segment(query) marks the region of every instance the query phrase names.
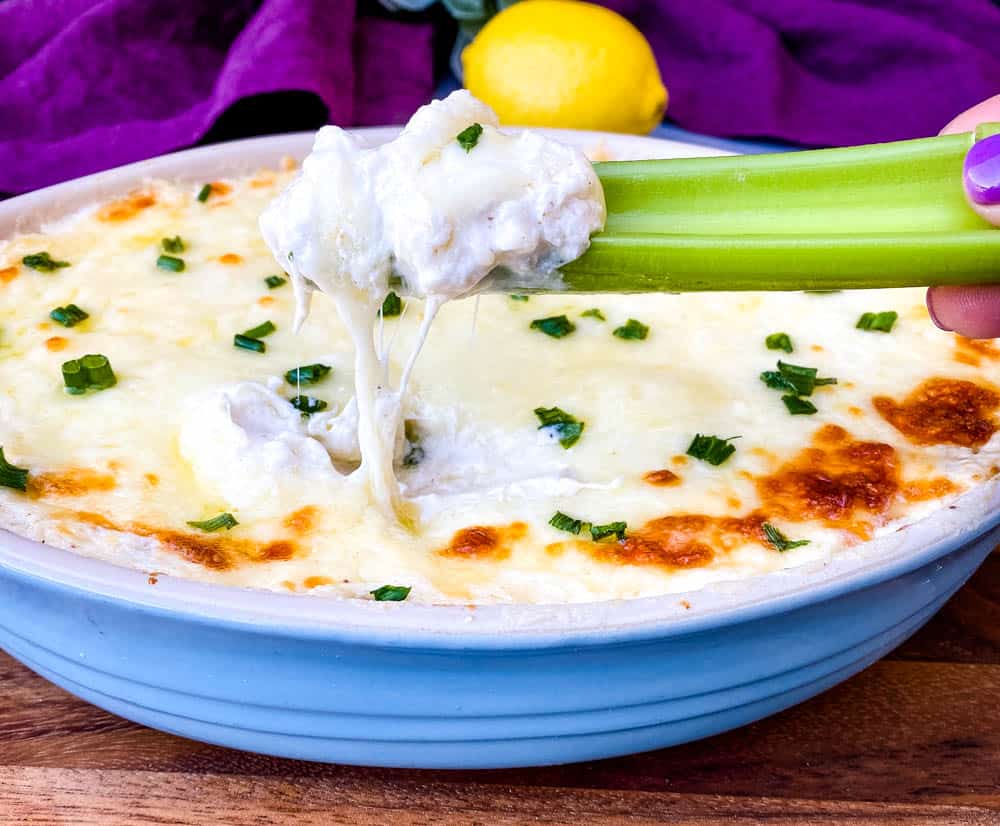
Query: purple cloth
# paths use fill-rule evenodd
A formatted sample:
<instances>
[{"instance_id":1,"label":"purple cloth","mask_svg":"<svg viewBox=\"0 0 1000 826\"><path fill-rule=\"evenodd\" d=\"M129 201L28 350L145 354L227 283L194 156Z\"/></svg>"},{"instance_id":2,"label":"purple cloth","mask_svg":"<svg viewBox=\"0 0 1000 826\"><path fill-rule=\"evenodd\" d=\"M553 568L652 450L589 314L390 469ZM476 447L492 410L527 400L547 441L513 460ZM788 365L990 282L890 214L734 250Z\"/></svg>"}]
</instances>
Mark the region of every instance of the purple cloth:
<instances>
[{"instance_id":1,"label":"purple cloth","mask_svg":"<svg viewBox=\"0 0 1000 826\"><path fill-rule=\"evenodd\" d=\"M433 33L429 25L358 16L351 0L0 0L0 191L18 192L180 148L200 140L230 105L256 94L292 90L316 94L327 107L331 121L343 125L401 122L433 92ZM636 22L651 41L671 95L669 117L690 130L734 137L772 137L809 145L864 143L932 134L961 109L1000 91L1000 10L989 0L704 0L604 0ZM279 131L280 124L260 124L261 131Z\"/></svg>"},{"instance_id":2,"label":"purple cloth","mask_svg":"<svg viewBox=\"0 0 1000 826\"><path fill-rule=\"evenodd\" d=\"M668 115L686 129L730 137L772 137L809 145L845 145L933 135L960 111L1000 91L1000 9L989 0L700 0L695 4L678 0L601 0L631 19L650 39L670 95Z\"/></svg>"},{"instance_id":3,"label":"purple cloth","mask_svg":"<svg viewBox=\"0 0 1000 826\"><path fill-rule=\"evenodd\" d=\"M185 147L201 138L225 109L242 98L262 93L295 90L314 92L328 106L331 122L347 125L401 122L433 93L431 27L357 16L351 0L9 0L0 3L0 191L19 192Z\"/></svg>"}]
</instances>

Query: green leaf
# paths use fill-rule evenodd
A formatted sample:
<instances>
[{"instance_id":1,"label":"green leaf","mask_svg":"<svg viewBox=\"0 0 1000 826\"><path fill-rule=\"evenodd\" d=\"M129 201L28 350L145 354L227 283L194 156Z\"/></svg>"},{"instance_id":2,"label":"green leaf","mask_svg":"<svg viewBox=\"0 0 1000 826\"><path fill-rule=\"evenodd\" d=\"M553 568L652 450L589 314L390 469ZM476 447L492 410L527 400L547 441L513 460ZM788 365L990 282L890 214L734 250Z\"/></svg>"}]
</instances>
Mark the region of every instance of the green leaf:
<instances>
[{"instance_id":1,"label":"green leaf","mask_svg":"<svg viewBox=\"0 0 1000 826\"><path fill-rule=\"evenodd\" d=\"M618 327L613 331L613 335L619 338L627 340L645 340L649 332L649 327L634 319L628 319L625 325Z\"/></svg>"},{"instance_id":2,"label":"green leaf","mask_svg":"<svg viewBox=\"0 0 1000 826\"><path fill-rule=\"evenodd\" d=\"M234 337L234 347L260 353L266 352L266 344L261 340L237 333Z\"/></svg>"},{"instance_id":3,"label":"green leaf","mask_svg":"<svg viewBox=\"0 0 1000 826\"><path fill-rule=\"evenodd\" d=\"M404 307L404 303L398 295L394 292L390 291L384 300L381 308L379 312L384 317L393 317L400 316Z\"/></svg>"},{"instance_id":4,"label":"green leaf","mask_svg":"<svg viewBox=\"0 0 1000 826\"><path fill-rule=\"evenodd\" d=\"M5 458L2 445L0 447L0 486L11 488L24 492L27 490L27 484L29 473L27 469L18 467L11 464Z\"/></svg>"},{"instance_id":5,"label":"green leaf","mask_svg":"<svg viewBox=\"0 0 1000 826\"><path fill-rule=\"evenodd\" d=\"M384 585L379 588L369 592L373 597L375 601L405 601L413 587L406 586Z\"/></svg>"},{"instance_id":6,"label":"green leaf","mask_svg":"<svg viewBox=\"0 0 1000 826\"><path fill-rule=\"evenodd\" d=\"M810 540L790 540L779 530L769 522L764 522L761 526L767 540L777 551L782 552L810 544Z\"/></svg>"},{"instance_id":7,"label":"green leaf","mask_svg":"<svg viewBox=\"0 0 1000 826\"><path fill-rule=\"evenodd\" d=\"M51 272L59 268L71 267L70 262L52 259L50 255L46 250L41 252L25 255L22 259L23 265L41 272Z\"/></svg>"},{"instance_id":8,"label":"green leaf","mask_svg":"<svg viewBox=\"0 0 1000 826\"><path fill-rule=\"evenodd\" d=\"M290 404L304 415L308 416L314 413L320 412L328 407L328 403L324 400L306 395L297 395L289 400Z\"/></svg>"},{"instance_id":9,"label":"green leaf","mask_svg":"<svg viewBox=\"0 0 1000 826\"><path fill-rule=\"evenodd\" d=\"M779 360L777 363L778 371L766 371L760 374L760 378L769 388L786 391L801 396L811 396L816 386L837 385L837 379L832 377L824 378L817 377L818 369L791 364Z\"/></svg>"},{"instance_id":10,"label":"green leaf","mask_svg":"<svg viewBox=\"0 0 1000 826\"><path fill-rule=\"evenodd\" d=\"M156 261L156 266L160 269L177 273L185 270L185 263L183 259L171 255L161 254Z\"/></svg>"},{"instance_id":11,"label":"green leaf","mask_svg":"<svg viewBox=\"0 0 1000 826\"><path fill-rule=\"evenodd\" d=\"M457 142L468 154L477 144L483 131L482 125L478 123L474 123L460 132L456 137Z\"/></svg>"},{"instance_id":12,"label":"green leaf","mask_svg":"<svg viewBox=\"0 0 1000 826\"><path fill-rule=\"evenodd\" d=\"M603 322L606 321L606 318L602 311L598 308L591 308L581 313L581 317L591 317Z\"/></svg>"},{"instance_id":13,"label":"green leaf","mask_svg":"<svg viewBox=\"0 0 1000 826\"><path fill-rule=\"evenodd\" d=\"M613 537L616 541L624 541L627 526L625 521L617 521L603 525L592 525L590 528L591 537L594 542L601 542Z\"/></svg>"},{"instance_id":14,"label":"green leaf","mask_svg":"<svg viewBox=\"0 0 1000 826\"><path fill-rule=\"evenodd\" d=\"M308 365L300 366L286 372L284 376L287 383L294 386L315 384L319 382L327 376L331 371L332 367L319 363Z\"/></svg>"},{"instance_id":15,"label":"green leaf","mask_svg":"<svg viewBox=\"0 0 1000 826\"><path fill-rule=\"evenodd\" d=\"M70 328L89 318L89 314L84 311L75 304L69 304L65 306L54 308L49 314L49 318L65 327Z\"/></svg>"},{"instance_id":16,"label":"green leaf","mask_svg":"<svg viewBox=\"0 0 1000 826\"><path fill-rule=\"evenodd\" d=\"M212 192L212 185L206 182L201 188L198 193L196 197L197 201L203 203L207 201Z\"/></svg>"},{"instance_id":17,"label":"green leaf","mask_svg":"<svg viewBox=\"0 0 1000 826\"><path fill-rule=\"evenodd\" d=\"M887 333L891 332L898 317L897 311L886 311L877 313L865 312L859 319L856 325L857 329Z\"/></svg>"},{"instance_id":18,"label":"green leaf","mask_svg":"<svg viewBox=\"0 0 1000 826\"><path fill-rule=\"evenodd\" d=\"M810 415L815 414L818 410L813 403L806 399L803 399L795 395L788 394L781 397L788 411L792 415Z\"/></svg>"},{"instance_id":19,"label":"green leaf","mask_svg":"<svg viewBox=\"0 0 1000 826\"><path fill-rule=\"evenodd\" d=\"M165 253L181 253L185 251L185 243L179 235L176 235L171 238L163 238L161 241L161 245Z\"/></svg>"},{"instance_id":20,"label":"green leaf","mask_svg":"<svg viewBox=\"0 0 1000 826\"><path fill-rule=\"evenodd\" d=\"M201 521L188 521L187 524L192 527L196 528L205 532L216 532L223 529L230 530L239 524L233 515L228 512L224 512L210 519Z\"/></svg>"},{"instance_id":21,"label":"green leaf","mask_svg":"<svg viewBox=\"0 0 1000 826\"><path fill-rule=\"evenodd\" d=\"M589 525L589 524L569 516L559 511L557 511L550 519L548 524L558 530L564 531L578 536L584 528L584 524Z\"/></svg>"},{"instance_id":22,"label":"green leaf","mask_svg":"<svg viewBox=\"0 0 1000 826\"><path fill-rule=\"evenodd\" d=\"M586 424L557 407L549 408L538 407L533 411L541 423L538 429L550 429L557 437L561 445L567 449L578 441Z\"/></svg>"},{"instance_id":23,"label":"green leaf","mask_svg":"<svg viewBox=\"0 0 1000 826\"><path fill-rule=\"evenodd\" d=\"M689 455L713 465L718 466L725 462L736 450L735 446L730 443L738 437L731 437L723 439L713 435L696 434L686 452Z\"/></svg>"},{"instance_id":24,"label":"green leaf","mask_svg":"<svg viewBox=\"0 0 1000 826\"><path fill-rule=\"evenodd\" d=\"M288 280L278 275L271 275L264 279L265 283L269 289L274 289L287 283Z\"/></svg>"},{"instance_id":25,"label":"green leaf","mask_svg":"<svg viewBox=\"0 0 1000 826\"><path fill-rule=\"evenodd\" d=\"M787 353L793 352L793 345L790 337L787 333L779 332L766 336L765 343L768 350L781 350Z\"/></svg>"},{"instance_id":26,"label":"green leaf","mask_svg":"<svg viewBox=\"0 0 1000 826\"><path fill-rule=\"evenodd\" d=\"M521 294L510 294L509 297L511 300L519 302L526 302L529 300L529 296Z\"/></svg>"},{"instance_id":27,"label":"green leaf","mask_svg":"<svg viewBox=\"0 0 1000 826\"><path fill-rule=\"evenodd\" d=\"M533 320L530 325L530 329L536 329L553 338L561 338L570 334L576 330L575 326L564 314L562 315Z\"/></svg>"}]
</instances>

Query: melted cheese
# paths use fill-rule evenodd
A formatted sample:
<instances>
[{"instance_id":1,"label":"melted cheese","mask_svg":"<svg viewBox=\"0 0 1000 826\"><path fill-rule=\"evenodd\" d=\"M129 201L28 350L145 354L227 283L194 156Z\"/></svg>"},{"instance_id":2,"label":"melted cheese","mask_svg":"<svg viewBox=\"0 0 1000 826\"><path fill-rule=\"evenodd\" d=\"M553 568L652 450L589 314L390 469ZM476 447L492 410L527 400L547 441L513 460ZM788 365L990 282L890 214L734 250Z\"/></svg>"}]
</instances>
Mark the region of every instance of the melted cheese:
<instances>
[{"instance_id":1,"label":"melted cheese","mask_svg":"<svg viewBox=\"0 0 1000 826\"><path fill-rule=\"evenodd\" d=\"M410 600L425 602L576 602L677 592L829 558L865 537L888 534L946 504L996 471L1000 458L989 394L962 388L1000 386L1000 353L937 330L927 317L920 290L802 294L599 296L545 295L522 302L498 294L444 305L414 371L401 415L414 421L424 458L410 467L401 460L413 446L397 435L397 471L404 496L418 509L424 529L417 537L386 524L357 473L354 344L332 301L318 295L304 329L293 333L294 297L289 285L268 291L263 279L277 270L256 221L291 176L269 172L223 183L204 204L196 200L197 187L152 182L137 195L0 244L0 444L11 461L31 470L31 494L0 488L0 522L60 546L143 569L227 584L363 597L382 584L412 585ZM813 393L816 416L790 416L776 393L757 378L780 357L840 380ZM119 379L114 389L69 397L62 389L60 363L87 353L106 353ZM633 543L595 546L547 524L555 510L598 523L626 520ZM283 379L286 370L319 362L333 367L326 379L300 389L328 402L329 409L304 420L283 405L301 390ZM539 423L532 410L557 405L586 423L581 439L567 451ZM694 433L738 436L736 454L718 468L683 455ZM420 336L423 302L411 297L403 317L384 319L385 334L405 354ZM263 354L233 348L233 335L270 319L277 325ZM161 239L178 235L187 243L182 274L156 269ZM812 542L781 554L760 540L756 528L765 516L790 538ZM890 335L855 329L860 313L893 309L901 315ZM203 535L185 523L231 511L241 523L230 532ZM566 313L576 332L558 340L530 328L531 320ZM47 319L51 308L73 302L91 314L84 323L67 330ZM43 250L72 264L50 274L24 268L21 256ZM619 340L610 332L631 317L650 326L646 341ZM791 355L765 349L764 337L786 331L796 346ZM679 477L670 485L651 484L644 477L662 470ZM925 381L947 378L946 393L928 392ZM404 358L389 355L391 373L402 373ZM607 321L581 315L592 306L601 308Z\"/></svg>"},{"instance_id":2,"label":"melted cheese","mask_svg":"<svg viewBox=\"0 0 1000 826\"><path fill-rule=\"evenodd\" d=\"M355 386L362 473L383 511L409 525L413 517L404 510L393 469L401 406L410 373L436 314L444 302L471 293L494 268L501 267L539 283L552 279L555 268L582 255L592 233L604 226L605 204L599 180L582 152L532 132L512 136L499 132L497 114L463 90L419 109L395 141L367 150L352 135L332 125L321 129L300 174L261 216L261 230L277 261L291 273L298 300L297 329L304 321L312 289L318 289L332 297L355 345ZM388 292L392 272L402 278L404 294L425 298L424 320L397 387L390 382L387 349L377 348L374 333L377 312ZM456 137L467 129L478 129L474 146L462 146Z\"/></svg>"}]
</instances>

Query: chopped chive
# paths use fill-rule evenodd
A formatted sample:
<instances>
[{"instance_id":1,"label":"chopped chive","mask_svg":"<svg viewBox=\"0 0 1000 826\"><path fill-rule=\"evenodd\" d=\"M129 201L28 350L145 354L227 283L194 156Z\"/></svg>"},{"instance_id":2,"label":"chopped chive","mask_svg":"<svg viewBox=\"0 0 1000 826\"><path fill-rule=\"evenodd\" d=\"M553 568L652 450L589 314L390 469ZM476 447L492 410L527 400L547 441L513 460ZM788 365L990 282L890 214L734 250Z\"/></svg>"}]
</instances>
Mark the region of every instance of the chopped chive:
<instances>
[{"instance_id":1,"label":"chopped chive","mask_svg":"<svg viewBox=\"0 0 1000 826\"><path fill-rule=\"evenodd\" d=\"M72 395L80 395L91 389L102 390L115 386L117 379L107 357L100 354L88 354L79 359L73 359L62 364L61 368L65 390Z\"/></svg>"},{"instance_id":2,"label":"chopped chive","mask_svg":"<svg viewBox=\"0 0 1000 826\"><path fill-rule=\"evenodd\" d=\"M308 416L321 411L328 407L328 403L321 399L306 395L298 395L288 400L292 407L299 411L304 415Z\"/></svg>"},{"instance_id":3,"label":"chopped chive","mask_svg":"<svg viewBox=\"0 0 1000 826\"><path fill-rule=\"evenodd\" d=\"M801 396L811 396L815 387L837 384L837 379L830 377L817 377L817 368L804 367L780 361L777 362L778 371L765 371L760 374L760 378L769 388L784 391Z\"/></svg>"},{"instance_id":4,"label":"chopped chive","mask_svg":"<svg viewBox=\"0 0 1000 826\"><path fill-rule=\"evenodd\" d=\"M533 320L530 325L530 329L536 329L553 338L561 338L570 334L576 329L574 324L564 314L562 315Z\"/></svg>"},{"instance_id":5,"label":"chopped chive","mask_svg":"<svg viewBox=\"0 0 1000 826\"><path fill-rule=\"evenodd\" d=\"M82 357L79 361L86 373L88 386L100 390L107 389L116 385L117 379L107 357L100 354L90 354Z\"/></svg>"},{"instance_id":6,"label":"chopped chive","mask_svg":"<svg viewBox=\"0 0 1000 826\"><path fill-rule=\"evenodd\" d=\"M260 339L272 333L276 330L276 327L269 319L259 325L243 332L242 335L247 338Z\"/></svg>"},{"instance_id":7,"label":"chopped chive","mask_svg":"<svg viewBox=\"0 0 1000 826\"><path fill-rule=\"evenodd\" d=\"M208 183L202 186L198 193L196 197L197 201L201 202L203 203L207 201L212 192L212 185Z\"/></svg>"},{"instance_id":8,"label":"chopped chive","mask_svg":"<svg viewBox=\"0 0 1000 826\"><path fill-rule=\"evenodd\" d=\"M779 332L766 336L765 343L768 350L781 350L787 353L793 353L793 345L790 337L787 333Z\"/></svg>"},{"instance_id":9,"label":"chopped chive","mask_svg":"<svg viewBox=\"0 0 1000 826\"><path fill-rule=\"evenodd\" d=\"M224 512L210 519L201 521L188 521L187 525L206 532L215 532L223 529L230 530L239 524L233 515L228 512Z\"/></svg>"},{"instance_id":10,"label":"chopped chive","mask_svg":"<svg viewBox=\"0 0 1000 826\"><path fill-rule=\"evenodd\" d=\"M245 335L237 334L234 337L234 347L244 349L260 353L266 352L266 344L262 341Z\"/></svg>"},{"instance_id":11,"label":"chopped chive","mask_svg":"<svg viewBox=\"0 0 1000 826\"><path fill-rule=\"evenodd\" d=\"M591 317L603 322L606 321L606 318L602 311L598 308L592 308L582 312L581 315L583 317Z\"/></svg>"},{"instance_id":12,"label":"chopped chive","mask_svg":"<svg viewBox=\"0 0 1000 826\"><path fill-rule=\"evenodd\" d=\"M867 312L860 317L856 325L857 329L890 333L898 317L897 311L886 311L877 313Z\"/></svg>"},{"instance_id":13,"label":"chopped chive","mask_svg":"<svg viewBox=\"0 0 1000 826\"><path fill-rule=\"evenodd\" d=\"M18 467L11 464L5 458L2 445L0 447L0 486L11 488L24 492L27 490L27 482L29 474L28 469Z\"/></svg>"},{"instance_id":14,"label":"chopped chive","mask_svg":"<svg viewBox=\"0 0 1000 826\"><path fill-rule=\"evenodd\" d=\"M407 586L384 585L379 588L369 592L373 597L375 601L405 601L413 588Z\"/></svg>"},{"instance_id":15,"label":"chopped chive","mask_svg":"<svg viewBox=\"0 0 1000 826\"><path fill-rule=\"evenodd\" d=\"M54 308L49 314L49 318L65 327L70 328L90 317L90 315L74 304L69 304L65 306Z\"/></svg>"},{"instance_id":16,"label":"chopped chive","mask_svg":"<svg viewBox=\"0 0 1000 826\"><path fill-rule=\"evenodd\" d=\"M286 279L277 275L271 275L264 279L265 283L269 289L274 289L283 285L286 283Z\"/></svg>"},{"instance_id":17,"label":"chopped chive","mask_svg":"<svg viewBox=\"0 0 1000 826\"><path fill-rule=\"evenodd\" d=\"M764 522L761 526L767 540L777 551L782 552L799 547L810 544L810 540L790 540L779 530L769 522Z\"/></svg>"},{"instance_id":18,"label":"chopped chive","mask_svg":"<svg viewBox=\"0 0 1000 826\"><path fill-rule=\"evenodd\" d=\"M59 268L63 268L71 266L69 262L53 259L46 250L41 252L25 255L22 259L23 265L41 272L51 272Z\"/></svg>"},{"instance_id":19,"label":"chopped chive","mask_svg":"<svg viewBox=\"0 0 1000 826\"><path fill-rule=\"evenodd\" d=\"M649 327L634 319L628 319L625 325L618 327L613 331L613 335L624 340L645 340L649 332Z\"/></svg>"},{"instance_id":20,"label":"chopped chive","mask_svg":"<svg viewBox=\"0 0 1000 826\"><path fill-rule=\"evenodd\" d=\"M477 144L483 131L483 127L478 123L474 123L457 134L456 138L457 142L468 154Z\"/></svg>"},{"instance_id":21,"label":"chopped chive","mask_svg":"<svg viewBox=\"0 0 1000 826\"><path fill-rule=\"evenodd\" d=\"M624 541L627 526L625 521L617 521L603 525L592 525L590 528L591 537L594 542L600 542L612 537L618 541Z\"/></svg>"},{"instance_id":22,"label":"chopped chive","mask_svg":"<svg viewBox=\"0 0 1000 826\"><path fill-rule=\"evenodd\" d=\"M185 270L185 263L183 259L171 255L161 254L156 261L156 266L161 269L177 273Z\"/></svg>"},{"instance_id":23,"label":"chopped chive","mask_svg":"<svg viewBox=\"0 0 1000 826\"><path fill-rule=\"evenodd\" d=\"M585 523L581 520L569 516L561 512L557 511L547 523L556 529L578 535L585 529L584 525L589 525L589 523Z\"/></svg>"},{"instance_id":24,"label":"chopped chive","mask_svg":"<svg viewBox=\"0 0 1000 826\"><path fill-rule=\"evenodd\" d=\"M781 397L788 411L792 415L811 415L819 411L814 404L808 400L792 394L786 394Z\"/></svg>"},{"instance_id":25,"label":"chopped chive","mask_svg":"<svg viewBox=\"0 0 1000 826\"><path fill-rule=\"evenodd\" d=\"M567 449L578 441L586 424L557 407L549 408L538 407L533 411L541 423L538 429L548 429L555 434L562 446Z\"/></svg>"},{"instance_id":26,"label":"chopped chive","mask_svg":"<svg viewBox=\"0 0 1000 826\"><path fill-rule=\"evenodd\" d=\"M327 376L333 370L330 366L319 363L294 368L286 372L284 376L287 383L296 386L303 384L313 384L317 383Z\"/></svg>"},{"instance_id":27,"label":"chopped chive","mask_svg":"<svg viewBox=\"0 0 1000 826\"><path fill-rule=\"evenodd\" d=\"M171 238L163 238L161 241L161 245L164 251L168 253L180 253L184 252L186 247L183 240L178 234Z\"/></svg>"},{"instance_id":28,"label":"chopped chive","mask_svg":"<svg viewBox=\"0 0 1000 826\"><path fill-rule=\"evenodd\" d=\"M511 300L519 302L526 302L529 300L529 296L520 294L512 294L508 296Z\"/></svg>"},{"instance_id":29,"label":"chopped chive","mask_svg":"<svg viewBox=\"0 0 1000 826\"><path fill-rule=\"evenodd\" d=\"M732 437L724 439L711 435L696 434L686 451L687 455L703 460L715 466L722 465L737 449L730 442L739 437Z\"/></svg>"},{"instance_id":30,"label":"chopped chive","mask_svg":"<svg viewBox=\"0 0 1000 826\"><path fill-rule=\"evenodd\" d=\"M394 292L390 291L384 300L381 309L378 311L383 318L400 316L404 307L404 303L400 297Z\"/></svg>"}]
</instances>

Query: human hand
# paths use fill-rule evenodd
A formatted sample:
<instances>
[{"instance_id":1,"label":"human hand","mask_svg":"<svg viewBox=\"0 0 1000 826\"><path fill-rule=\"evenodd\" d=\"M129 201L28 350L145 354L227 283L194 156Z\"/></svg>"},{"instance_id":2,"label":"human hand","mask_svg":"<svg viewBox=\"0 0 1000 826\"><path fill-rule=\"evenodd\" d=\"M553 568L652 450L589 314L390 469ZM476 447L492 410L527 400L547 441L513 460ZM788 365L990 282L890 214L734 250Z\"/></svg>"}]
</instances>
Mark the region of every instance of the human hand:
<instances>
[{"instance_id":1,"label":"human hand","mask_svg":"<svg viewBox=\"0 0 1000 826\"><path fill-rule=\"evenodd\" d=\"M997 273L998 284L963 287L957 286L942 286L929 288L927 295L927 306L934 323L943 330L953 331L970 338L992 338L1000 336L1000 273ZM978 213L993 224L1000 227L1000 135L989 137L976 143L967 155L964 168L963 179L969 203ZM960 114L942 130L942 134L972 131L981 122L1000 121L1000 95L996 95Z\"/></svg>"}]
</instances>

